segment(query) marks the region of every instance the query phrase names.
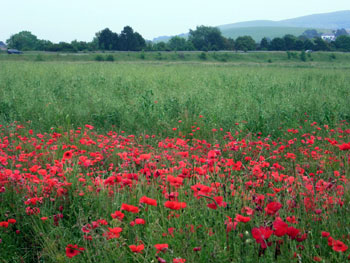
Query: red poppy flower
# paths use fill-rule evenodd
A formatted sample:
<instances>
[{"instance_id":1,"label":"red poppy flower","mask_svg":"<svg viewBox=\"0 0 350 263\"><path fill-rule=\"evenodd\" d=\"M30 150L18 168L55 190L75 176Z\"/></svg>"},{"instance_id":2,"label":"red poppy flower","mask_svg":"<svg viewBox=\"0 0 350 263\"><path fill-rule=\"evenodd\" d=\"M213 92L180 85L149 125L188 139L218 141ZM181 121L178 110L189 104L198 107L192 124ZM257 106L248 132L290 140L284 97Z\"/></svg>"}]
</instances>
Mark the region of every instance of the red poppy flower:
<instances>
[{"instance_id":1,"label":"red poppy flower","mask_svg":"<svg viewBox=\"0 0 350 263\"><path fill-rule=\"evenodd\" d=\"M170 201L166 201L164 204L164 206L170 209L175 210L179 210L185 208L186 208L187 204L184 202Z\"/></svg>"},{"instance_id":2,"label":"red poppy flower","mask_svg":"<svg viewBox=\"0 0 350 263\"><path fill-rule=\"evenodd\" d=\"M340 252L344 252L348 249L348 245L347 247L343 242L339 240L335 240L333 243L332 249L335 251Z\"/></svg>"},{"instance_id":3,"label":"red poppy flower","mask_svg":"<svg viewBox=\"0 0 350 263\"><path fill-rule=\"evenodd\" d=\"M278 202L272 202L270 203L266 206L265 211L268 215L273 215L277 213L279 209L280 210L282 208L282 204Z\"/></svg>"},{"instance_id":4,"label":"red poppy flower","mask_svg":"<svg viewBox=\"0 0 350 263\"><path fill-rule=\"evenodd\" d=\"M174 258L173 261L173 263L185 263L186 261L186 259L178 258Z\"/></svg>"},{"instance_id":5,"label":"red poppy flower","mask_svg":"<svg viewBox=\"0 0 350 263\"><path fill-rule=\"evenodd\" d=\"M333 245L335 241L335 239L333 239L330 235L327 240L328 246L333 246Z\"/></svg>"},{"instance_id":6,"label":"red poppy flower","mask_svg":"<svg viewBox=\"0 0 350 263\"><path fill-rule=\"evenodd\" d=\"M282 220L278 218L279 219L277 219L273 222L273 226L275 230L274 233L277 237L281 237L285 235L287 233L288 225L288 224L283 221Z\"/></svg>"},{"instance_id":7,"label":"red poppy flower","mask_svg":"<svg viewBox=\"0 0 350 263\"><path fill-rule=\"evenodd\" d=\"M157 206L157 201L154 199L149 198L145 196L144 196L140 198L140 203L144 203L152 206Z\"/></svg>"},{"instance_id":8,"label":"red poppy flower","mask_svg":"<svg viewBox=\"0 0 350 263\"><path fill-rule=\"evenodd\" d=\"M228 233L232 231L233 228L235 231L237 223L238 222L232 222L232 218L228 216L226 216L227 218L227 220L225 220L226 228L226 233Z\"/></svg>"},{"instance_id":9,"label":"red poppy flower","mask_svg":"<svg viewBox=\"0 0 350 263\"><path fill-rule=\"evenodd\" d=\"M126 210L126 211L134 213L138 213L139 212L139 208L135 206L127 204L125 204L123 203L121 207L121 210Z\"/></svg>"},{"instance_id":10,"label":"red poppy flower","mask_svg":"<svg viewBox=\"0 0 350 263\"><path fill-rule=\"evenodd\" d=\"M168 248L169 247L168 244L157 244L153 246L157 249L157 253L161 252L165 252Z\"/></svg>"},{"instance_id":11,"label":"red poppy flower","mask_svg":"<svg viewBox=\"0 0 350 263\"><path fill-rule=\"evenodd\" d=\"M142 244L137 246L135 245L129 245L130 250L135 253L142 253L142 250L144 250L144 245Z\"/></svg>"},{"instance_id":12,"label":"red poppy flower","mask_svg":"<svg viewBox=\"0 0 350 263\"><path fill-rule=\"evenodd\" d=\"M328 232L322 231L321 233L322 237L329 237L330 235L330 233Z\"/></svg>"},{"instance_id":13,"label":"red poppy flower","mask_svg":"<svg viewBox=\"0 0 350 263\"><path fill-rule=\"evenodd\" d=\"M349 143L345 143L338 146L340 150L350 150L350 141Z\"/></svg>"},{"instance_id":14,"label":"red poppy flower","mask_svg":"<svg viewBox=\"0 0 350 263\"><path fill-rule=\"evenodd\" d=\"M262 227L262 226L258 228L253 228L252 231L252 235L256 242L260 244L262 249L263 249L267 248L268 242L267 244L267 240L273 233L273 231L268 227Z\"/></svg>"},{"instance_id":15,"label":"red poppy flower","mask_svg":"<svg viewBox=\"0 0 350 263\"><path fill-rule=\"evenodd\" d=\"M8 223L11 224L15 224L16 223L16 219L8 219Z\"/></svg>"},{"instance_id":16,"label":"red poppy flower","mask_svg":"<svg viewBox=\"0 0 350 263\"><path fill-rule=\"evenodd\" d=\"M241 211L241 213L244 213L248 215L253 215L254 214L254 210L252 208L248 207L243 207Z\"/></svg>"},{"instance_id":17,"label":"red poppy flower","mask_svg":"<svg viewBox=\"0 0 350 263\"><path fill-rule=\"evenodd\" d=\"M73 151L67 151L63 154L63 158L66 159L71 159L73 155L72 152Z\"/></svg>"},{"instance_id":18,"label":"red poppy flower","mask_svg":"<svg viewBox=\"0 0 350 263\"><path fill-rule=\"evenodd\" d=\"M236 216L234 220L238 222L241 222L246 223L250 221L252 219L249 217L245 217L239 214L236 214Z\"/></svg>"},{"instance_id":19,"label":"red poppy flower","mask_svg":"<svg viewBox=\"0 0 350 263\"><path fill-rule=\"evenodd\" d=\"M2 221L4 222L0 222L0 227L2 227L7 228L9 224L7 221Z\"/></svg>"},{"instance_id":20,"label":"red poppy flower","mask_svg":"<svg viewBox=\"0 0 350 263\"><path fill-rule=\"evenodd\" d=\"M121 233L123 229L119 227L114 227L116 228L108 228L109 231L104 234L105 237L106 235L108 240L111 239L118 238L120 237L120 233Z\"/></svg>"},{"instance_id":21,"label":"red poppy flower","mask_svg":"<svg viewBox=\"0 0 350 263\"><path fill-rule=\"evenodd\" d=\"M66 256L70 258L71 258L79 254L83 251L85 250L85 249L81 247L80 249L77 245L68 244L66 248Z\"/></svg>"},{"instance_id":22,"label":"red poppy flower","mask_svg":"<svg viewBox=\"0 0 350 263\"><path fill-rule=\"evenodd\" d=\"M138 218L136 219L135 220L135 224L140 225L144 225L146 223L144 219Z\"/></svg>"},{"instance_id":23,"label":"red poppy flower","mask_svg":"<svg viewBox=\"0 0 350 263\"><path fill-rule=\"evenodd\" d=\"M223 202L223 197L221 196L217 196L212 198L216 201L215 202L207 204L207 208L208 207L215 210L216 208L217 210L217 206L224 207L228 206L227 205L227 203L225 202Z\"/></svg>"},{"instance_id":24,"label":"red poppy flower","mask_svg":"<svg viewBox=\"0 0 350 263\"><path fill-rule=\"evenodd\" d=\"M115 211L115 212L111 214L111 217L114 219L120 219L118 220L122 221L125 215L120 211Z\"/></svg>"},{"instance_id":25,"label":"red poppy flower","mask_svg":"<svg viewBox=\"0 0 350 263\"><path fill-rule=\"evenodd\" d=\"M287 230L287 234L291 239L295 239L300 232L300 230L293 227L288 227Z\"/></svg>"}]
</instances>

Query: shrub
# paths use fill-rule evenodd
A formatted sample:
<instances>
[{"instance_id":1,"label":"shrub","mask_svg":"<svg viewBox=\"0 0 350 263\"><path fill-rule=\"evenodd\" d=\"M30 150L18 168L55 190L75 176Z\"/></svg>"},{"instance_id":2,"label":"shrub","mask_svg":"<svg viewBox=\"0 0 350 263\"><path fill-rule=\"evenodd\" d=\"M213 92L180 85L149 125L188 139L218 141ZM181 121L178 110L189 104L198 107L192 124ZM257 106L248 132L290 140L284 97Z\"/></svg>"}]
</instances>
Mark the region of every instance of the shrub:
<instances>
[{"instance_id":1,"label":"shrub","mask_svg":"<svg viewBox=\"0 0 350 263\"><path fill-rule=\"evenodd\" d=\"M199 58L202 60L206 60L207 58L207 56L205 52L201 52L199 55Z\"/></svg>"},{"instance_id":2,"label":"shrub","mask_svg":"<svg viewBox=\"0 0 350 263\"><path fill-rule=\"evenodd\" d=\"M140 59L144 60L145 58L145 53L143 49L142 52L140 54Z\"/></svg>"},{"instance_id":3,"label":"shrub","mask_svg":"<svg viewBox=\"0 0 350 263\"><path fill-rule=\"evenodd\" d=\"M113 62L115 60L113 55L108 55L105 60L108 61Z\"/></svg>"},{"instance_id":4,"label":"shrub","mask_svg":"<svg viewBox=\"0 0 350 263\"><path fill-rule=\"evenodd\" d=\"M104 59L102 55L96 55L95 57L95 61L104 61Z\"/></svg>"}]
</instances>

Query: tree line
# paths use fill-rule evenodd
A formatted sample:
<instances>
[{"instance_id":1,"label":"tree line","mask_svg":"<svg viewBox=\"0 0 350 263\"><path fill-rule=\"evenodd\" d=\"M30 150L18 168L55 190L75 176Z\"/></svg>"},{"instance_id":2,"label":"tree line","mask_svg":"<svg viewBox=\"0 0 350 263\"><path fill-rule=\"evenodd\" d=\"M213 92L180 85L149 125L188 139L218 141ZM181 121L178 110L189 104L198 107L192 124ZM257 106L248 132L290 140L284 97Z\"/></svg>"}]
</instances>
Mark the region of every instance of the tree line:
<instances>
[{"instance_id":1,"label":"tree line","mask_svg":"<svg viewBox=\"0 0 350 263\"><path fill-rule=\"evenodd\" d=\"M350 52L350 37L346 30L340 29L335 32L336 39L333 41L326 41L321 38L321 34L314 30L306 30L302 35L297 37L289 34L282 37L277 37L272 39L264 38L257 44L251 36L241 36L235 39L224 37L219 29L215 27L199 26L194 30L190 30L187 38L176 36L172 37L168 42L162 42L154 43L150 41L146 41L139 33L134 31L131 26L125 26L119 34L111 31L108 27L96 33L95 36L91 42L79 41L75 40L69 43L65 42L53 43L51 41L39 39L29 31L22 31L11 36L6 42L9 48L13 48L25 51L33 50L42 51L68 52L91 51L139 51L143 50L148 51L207 51L228 50L255 51L253 50L286 51L294 50L299 51L305 50L326 51L345 51Z\"/></svg>"}]
</instances>

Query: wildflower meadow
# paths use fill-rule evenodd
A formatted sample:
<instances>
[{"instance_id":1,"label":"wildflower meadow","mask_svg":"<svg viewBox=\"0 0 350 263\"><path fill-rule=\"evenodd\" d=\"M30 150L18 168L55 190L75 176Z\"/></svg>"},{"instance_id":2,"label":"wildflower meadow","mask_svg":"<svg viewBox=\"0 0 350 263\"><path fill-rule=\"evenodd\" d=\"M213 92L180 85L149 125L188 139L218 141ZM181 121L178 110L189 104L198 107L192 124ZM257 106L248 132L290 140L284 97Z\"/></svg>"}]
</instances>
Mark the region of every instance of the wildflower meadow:
<instances>
[{"instance_id":1,"label":"wildflower meadow","mask_svg":"<svg viewBox=\"0 0 350 263\"><path fill-rule=\"evenodd\" d=\"M0 262L299 262L347 262L350 258L349 202L350 142L349 76L347 66L329 67L315 63L304 66L186 64L51 62L29 62L1 61L0 86Z\"/></svg>"}]
</instances>

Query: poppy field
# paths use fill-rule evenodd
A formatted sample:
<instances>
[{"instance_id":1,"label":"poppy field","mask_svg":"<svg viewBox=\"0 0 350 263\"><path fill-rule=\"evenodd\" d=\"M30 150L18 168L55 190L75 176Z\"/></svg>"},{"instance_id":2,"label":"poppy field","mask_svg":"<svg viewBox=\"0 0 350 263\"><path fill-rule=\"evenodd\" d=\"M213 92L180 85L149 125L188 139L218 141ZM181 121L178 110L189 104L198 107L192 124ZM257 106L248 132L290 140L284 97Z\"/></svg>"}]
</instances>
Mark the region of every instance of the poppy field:
<instances>
[{"instance_id":1,"label":"poppy field","mask_svg":"<svg viewBox=\"0 0 350 263\"><path fill-rule=\"evenodd\" d=\"M272 262L347 262L350 258L349 192L350 152L350 112L347 103L349 77L345 69L252 67L197 65L81 64L20 64L2 63L0 110L0 262ZM21 78L14 76L15 69Z\"/></svg>"}]
</instances>

